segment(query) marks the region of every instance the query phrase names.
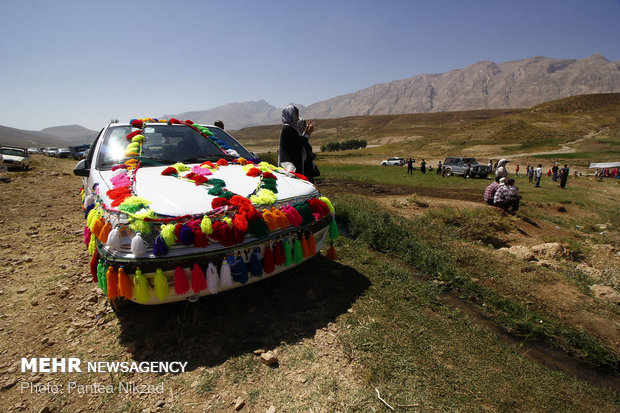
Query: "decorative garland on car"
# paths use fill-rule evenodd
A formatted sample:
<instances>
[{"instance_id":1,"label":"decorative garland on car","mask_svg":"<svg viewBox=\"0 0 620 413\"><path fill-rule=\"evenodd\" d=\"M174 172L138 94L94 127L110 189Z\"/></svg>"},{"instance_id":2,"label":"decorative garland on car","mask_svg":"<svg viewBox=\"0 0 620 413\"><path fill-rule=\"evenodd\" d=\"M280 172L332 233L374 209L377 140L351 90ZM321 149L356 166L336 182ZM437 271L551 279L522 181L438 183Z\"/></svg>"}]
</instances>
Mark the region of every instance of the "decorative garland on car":
<instances>
[{"instance_id":1,"label":"decorative garland on car","mask_svg":"<svg viewBox=\"0 0 620 413\"><path fill-rule=\"evenodd\" d=\"M277 208L272 206L277 200L277 174L306 179L303 175L295 174L266 163L239 158L230 162L222 158L216 163L207 162L191 167L178 163L164 169L161 174L208 187L208 193L216 197L212 202L213 211L200 215L189 215L177 217L162 217L149 207L151 201L135 195L135 176L142 163L136 159L129 159L111 169L117 173L110 179L113 188L105 193L113 202L107 208L97 193L83 198L87 224L84 231L84 239L92 256L91 271L94 279L111 300L117 297L134 298L140 302L147 302L150 296L148 279L138 269L132 278L125 273L122 267L116 270L97 254L96 240L113 249L121 249L118 219L120 212L128 216L134 235L131 242L131 251L136 257L145 256L147 244L142 237L160 229L153 242L153 255L165 256L171 246L178 245L205 247L214 241L228 247L241 244L248 233L259 238L288 227L303 228L335 212L333 206L327 197L314 198ZM312 231L303 232L291 242L288 238L276 242L271 249L269 240L264 248L263 258L259 259L260 248L255 248L247 263L239 256L229 255L222 263L219 276L214 265L210 262L205 275L196 263L192 270L191 287L196 294L207 288L214 294L218 291L218 281L223 289L229 287L233 281L247 282L248 272L256 276L273 272L276 265L291 265L317 253ZM125 157L141 156L144 138L142 133L146 122L185 124L209 139L225 153L227 153L222 141L211 139L213 135L207 128L189 121L181 122L175 119L167 120L147 119L132 119L131 125L140 129L127 135L128 145L125 151ZM224 180L207 177L220 168L230 165L241 165L247 176L259 177L258 185L250 195L244 197L227 190ZM168 279L159 269L153 276L153 292L161 300L168 296ZM174 288L177 295L187 294L190 287L181 268L177 268L174 277ZM332 242L339 236L336 221L332 220L329 230L329 237L332 241L327 256L331 259L338 259ZM255 205L264 207L261 212Z\"/></svg>"}]
</instances>

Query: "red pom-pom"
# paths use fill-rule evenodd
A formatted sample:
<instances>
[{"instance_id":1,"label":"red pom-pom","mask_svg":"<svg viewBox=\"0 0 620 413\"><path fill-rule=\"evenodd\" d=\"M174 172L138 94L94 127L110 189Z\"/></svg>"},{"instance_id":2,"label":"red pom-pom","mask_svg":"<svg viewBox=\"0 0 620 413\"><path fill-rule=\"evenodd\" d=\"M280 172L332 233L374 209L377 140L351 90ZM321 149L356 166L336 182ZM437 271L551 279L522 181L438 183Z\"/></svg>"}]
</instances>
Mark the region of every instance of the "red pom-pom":
<instances>
[{"instance_id":1,"label":"red pom-pom","mask_svg":"<svg viewBox=\"0 0 620 413\"><path fill-rule=\"evenodd\" d=\"M265 172L264 174L263 172L263 178L268 179L273 179L277 180L277 177L273 174L269 172Z\"/></svg>"},{"instance_id":2,"label":"red pom-pom","mask_svg":"<svg viewBox=\"0 0 620 413\"><path fill-rule=\"evenodd\" d=\"M183 123L179 120L175 118L171 118L169 121L169 123L174 124L181 124Z\"/></svg>"},{"instance_id":3,"label":"red pom-pom","mask_svg":"<svg viewBox=\"0 0 620 413\"><path fill-rule=\"evenodd\" d=\"M212 209L216 209L220 207L228 205L229 200L223 197L218 197L212 200Z\"/></svg>"},{"instance_id":4,"label":"red pom-pom","mask_svg":"<svg viewBox=\"0 0 620 413\"><path fill-rule=\"evenodd\" d=\"M161 172L161 175L176 175L178 174L178 170L177 172L176 168L170 166L166 168Z\"/></svg>"},{"instance_id":5,"label":"red pom-pom","mask_svg":"<svg viewBox=\"0 0 620 413\"><path fill-rule=\"evenodd\" d=\"M291 173L298 178L303 180L308 181L307 177L301 174L296 173L292 172Z\"/></svg>"},{"instance_id":6,"label":"red pom-pom","mask_svg":"<svg viewBox=\"0 0 620 413\"><path fill-rule=\"evenodd\" d=\"M142 133L141 129L136 131L129 133L131 134L126 135L126 139L129 141L130 140L134 137Z\"/></svg>"},{"instance_id":7,"label":"red pom-pom","mask_svg":"<svg viewBox=\"0 0 620 413\"><path fill-rule=\"evenodd\" d=\"M201 229L197 229L195 230L194 231L194 246L200 248L200 247L204 248L204 247L208 246L208 240L206 235Z\"/></svg>"},{"instance_id":8,"label":"red pom-pom","mask_svg":"<svg viewBox=\"0 0 620 413\"><path fill-rule=\"evenodd\" d=\"M262 172L261 171L260 169L256 168L250 168L246 174L247 176L256 177L260 176Z\"/></svg>"},{"instance_id":9,"label":"red pom-pom","mask_svg":"<svg viewBox=\"0 0 620 413\"><path fill-rule=\"evenodd\" d=\"M228 165L228 161L225 159L219 159L217 162L217 164L221 166L225 166Z\"/></svg>"},{"instance_id":10,"label":"red pom-pom","mask_svg":"<svg viewBox=\"0 0 620 413\"><path fill-rule=\"evenodd\" d=\"M185 120L184 123L188 125L193 125L194 123L193 121L189 120Z\"/></svg>"},{"instance_id":11,"label":"red pom-pom","mask_svg":"<svg viewBox=\"0 0 620 413\"><path fill-rule=\"evenodd\" d=\"M204 184L208 182L208 178L204 176L197 174L195 174L195 176L191 178L195 183L195 185L199 185Z\"/></svg>"},{"instance_id":12,"label":"red pom-pom","mask_svg":"<svg viewBox=\"0 0 620 413\"><path fill-rule=\"evenodd\" d=\"M210 161L206 161L201 164L201 167L207 166L213 169L214 168L217 166L215 165Z\"/></svg>"},{"instance_id":13,"label":"red pom-pom","mask_svg":"<svg viewBox=\"0 0 620 413\"><path fill-rule=\"evenodd\" d=\"M131 120L131 125L137 128L142 129L144 125L143 121L139 119L135 119Z\"/></svg>"}]
</instances>

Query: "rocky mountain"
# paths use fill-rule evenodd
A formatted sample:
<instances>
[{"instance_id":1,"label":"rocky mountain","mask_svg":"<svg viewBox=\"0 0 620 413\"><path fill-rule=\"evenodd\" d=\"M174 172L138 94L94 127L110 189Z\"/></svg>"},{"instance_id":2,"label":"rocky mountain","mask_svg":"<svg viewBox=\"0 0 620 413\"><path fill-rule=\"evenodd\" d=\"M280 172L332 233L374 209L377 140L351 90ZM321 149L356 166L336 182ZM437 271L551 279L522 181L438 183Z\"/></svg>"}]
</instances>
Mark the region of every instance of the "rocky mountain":
<instances>
[{"instance_id":1,"label":"rocky mountain","mask_svg":"<svg viewBox=\"0 0 620 413\"><path fill-rule=\"evenodd\" d=\"M552 100L583 94L620 92L620 64L607 60L600 53L584 59L554 59L540 56L498 64L487 61L477 62L465 68L441 74L424 74L383 84L377 84L365 89L310 105L304 112L308 118L335 118L347 116L436 112L481 109L524 108Z\"/></svg>"},{"instance_id":2,"label":"rocky mountain","mask_svg":"<svg viewBox=\"0 0 620 413\"><path fill-rule=\"evenodd\" d=\"M231 130L260 125L277 124L281 122L281 108L277 108L262 100L257 101L236 103L231 103L213 108L208 110L196 111L182 113L170 116L181 120L190 119L196 123L207 124L212 124L217 120L221 120L225 123L225 128ZM302 104L297 107L304 108Z\"/></svg>"}]
</instances>

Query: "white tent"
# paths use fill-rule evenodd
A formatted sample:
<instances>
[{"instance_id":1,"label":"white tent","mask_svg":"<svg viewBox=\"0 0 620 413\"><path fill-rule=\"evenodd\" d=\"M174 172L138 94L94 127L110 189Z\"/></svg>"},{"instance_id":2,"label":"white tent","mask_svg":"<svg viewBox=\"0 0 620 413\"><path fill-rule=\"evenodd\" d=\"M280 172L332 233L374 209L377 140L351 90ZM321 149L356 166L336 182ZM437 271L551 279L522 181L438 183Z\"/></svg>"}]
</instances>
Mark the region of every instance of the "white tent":
<instances>
[{"instance_id":1,"label":"white tent","mask_svg":"<svg viewBox=\"0 0 620 413\"><path fill-rule=\"evenodd\" d=\"M620 162L609 162L605 163L591 163L589 166L589 168L595 168L600 169L609 168L613 168L620 167Z\"/></svg>"}]
</instances>

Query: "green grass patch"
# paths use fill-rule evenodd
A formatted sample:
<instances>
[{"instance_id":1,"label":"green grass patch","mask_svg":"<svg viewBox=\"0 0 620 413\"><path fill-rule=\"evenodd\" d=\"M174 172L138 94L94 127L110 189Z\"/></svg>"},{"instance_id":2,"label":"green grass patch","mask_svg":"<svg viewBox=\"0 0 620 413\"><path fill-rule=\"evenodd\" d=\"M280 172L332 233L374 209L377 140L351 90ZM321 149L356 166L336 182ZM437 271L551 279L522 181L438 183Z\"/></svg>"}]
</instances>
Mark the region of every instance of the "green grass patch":
<instances>
[{"instance_id":1,"label":"green grass patch","mask_svg":"<svg viewBox=\"0 0 620 413\"><path fill-rule=\"evenodd\" d=\"M341 253L361 272L371 280L372 285L356 303L351 314L344 319L345 328L341 343L362 366L361 375L370 392L379 390L382 398L398 411L461 411L480 410L503 411L557 411L604 410L611 408L619 401L614 394L540 366L524 358L515 349L500 342L493 332L475 325L465 313L442 304L437 298L441 291L438 283L421 282L417 271L383 255L368 250L365 235L360 234L360 239L340 241ZM365 411L386 408L380 402L375 400ZM324 392L334 391L325 382L322 388ZM337 209L347 209L340 200ZM429 266L440 267L440 263L432 262ZM416 245L424 249L424 241Z\"/></svg>"},{"instance_id":2,"label":"green grass patch","mask_svg":"<svg viewBox=\"0 0 620 413\"><path fill-rule=\"evenodd\" d=\"M532 310L514 299L505 298L494 291L480 285L471 279L481 276L480 271L485 271L488 278L498 277L502 274L493 274L497 269L480 265L475 274L471 274L458 264L463 252L447 242L441 242L441 236L432 237L426 234L453 234L459 231L449 220L429 220L425 217L416 221L408 221L382 210L376 205L358 198L345 196L337 198L338 219L355 239L366 244L375 251L396 256L406 264L421 270L428 278L437 280L469 301L480 306L501 325L509 331L538 340L543 340L555 346L580 356L593 365L603 365L618 370L618 355L599 342L582 331L578 331L565 326L546 315Z\"/></svg>"}]
</instances>

